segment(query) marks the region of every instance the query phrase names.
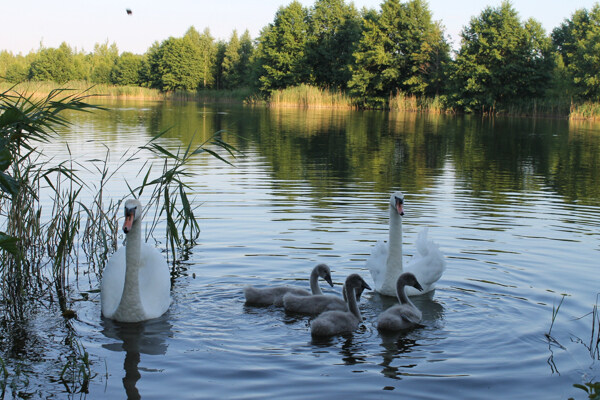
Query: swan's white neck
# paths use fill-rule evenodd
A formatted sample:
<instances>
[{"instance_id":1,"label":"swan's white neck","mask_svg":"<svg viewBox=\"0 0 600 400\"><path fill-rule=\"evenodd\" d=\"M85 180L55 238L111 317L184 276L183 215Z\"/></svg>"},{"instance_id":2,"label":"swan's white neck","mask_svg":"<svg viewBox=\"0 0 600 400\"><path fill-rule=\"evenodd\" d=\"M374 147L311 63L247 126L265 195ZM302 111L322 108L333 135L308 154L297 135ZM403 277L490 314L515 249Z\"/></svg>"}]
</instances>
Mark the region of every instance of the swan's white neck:
<instances>
[{"instance_id":1,"label":"swan's white neck","mask_svg":"<svg viewBox=\"0 0 600 400\"><path fill-rule=\"evenodd\" d=\"M115 312L114 318L124 322L141 320L145 315L140 294L139 271L141 263L141 219L139 218L133 221L130 231L127 233L126 250L126 269L124 285L120 303Z\"/></svg>"},{"instance_id":2,"label":"swan's white neck","mask_svg":"<svg viewBox=\"0 0 600 400\"><path fill-rule=\"evenodd\" d=\"M394 208L390 207L389 230L388 249L388 257L386 262L388 269L392 268L397 271L402 271L402 218Z\"/></svg>"},{"instance_id":3,"label":"swan's white neck","mask_svg":"<svg viewBox=\"0 0 600 400\"><path fill-rule=\"evenodd\" d=\"M319 274L316 268L311 272L310 281L310 285L311 291L313 295L322 295L323 293L319 285Z\"/></svg>"},{"instance_id":4,"label":"swan's white neck","mask_svg":"<svg viewBox=\"0 0 600 400\"><path fill-rule=\"evenodd\" d=\"M362 322L362 316L359 309L356 298L356 292L354 287L350 287L348 288L351 289L346 291L348 306L349 311L352 312L359 322Z\"/></svg>"}]
</instances>

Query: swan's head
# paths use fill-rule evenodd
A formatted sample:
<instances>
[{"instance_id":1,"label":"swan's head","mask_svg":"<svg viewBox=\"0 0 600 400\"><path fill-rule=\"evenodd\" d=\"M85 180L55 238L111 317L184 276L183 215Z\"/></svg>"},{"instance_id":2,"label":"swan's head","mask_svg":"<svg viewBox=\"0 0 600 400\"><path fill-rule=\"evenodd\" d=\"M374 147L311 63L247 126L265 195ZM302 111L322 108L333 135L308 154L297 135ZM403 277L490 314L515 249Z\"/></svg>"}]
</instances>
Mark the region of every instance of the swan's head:
<instances>
[{"instance_id":1,"label":"swan's head","mask_svg":"<svg viewBox=\"0 0 600 400\"><path fill-rule=\"evenodd\" d=\"M403 208L404 200L404 195L402 192L398 191L392 194L390 198L390 207L397 212L399 216L403 216L404 214Z\"/></svg>"},{"instance_id":2,"label":"swan's head","mask_svg":"<svg viewBox=\"0 0 600 400\"><path fill-rule=\"evenodd\" d=\"M139 200L135 199L128 199L125 203L124 207L125 221L123 227L123 231L127 234L131 229L134 221L138 220L141 216L142 212L142 206Z\"/></svg>"},{"instance_id":3,"label":"swan's head","mask_svg":"<svg viewBox=\"0 0 600 400\"><path fill-rule=\"evenodd\" d=\"M315 267L316 273L317 271L318 276L325 280L332 288L333 284L331 276L330 268L326 264L322 263L323 264L319 264Z\"/></svg>"},{"instance_id":4,"label":"swan's head","mask_svg":"<svg viewBox=\"0 0 600 400\"><path fill-rule=\"evenodd\" d=\"M409 272L404 272L406 273L401 274L398 279L397 284L398 289L405 286L411 286L415 288L420 291L423 291L423 289L419 282L417 280L414 274L413 274Z\"/></svg>"},{"instance_id":5,"label":"swan's head","mask_svg":"<svg viewBox=\"0 0 600 400\"><path fill-rule=\"evenodd\" d=\"M356 274L351 274L346 278L345 285L348 291L349 290L353 290L355 291L360 290L362 294L362 290L366 289L371 290L370 286L366 283L360 275Z\"/></svg>"}]
</instances>

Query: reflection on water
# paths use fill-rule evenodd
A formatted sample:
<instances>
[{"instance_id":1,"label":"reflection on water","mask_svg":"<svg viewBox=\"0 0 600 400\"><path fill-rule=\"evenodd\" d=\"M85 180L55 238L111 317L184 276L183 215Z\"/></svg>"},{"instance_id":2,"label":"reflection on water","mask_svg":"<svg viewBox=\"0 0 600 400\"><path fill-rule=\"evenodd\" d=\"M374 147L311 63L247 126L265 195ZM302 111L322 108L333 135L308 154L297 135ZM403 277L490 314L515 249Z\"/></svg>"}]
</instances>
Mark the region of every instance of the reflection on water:
<instances>
[{"instance_id":1,"label":"reflection on water","mask_svg":"<svg viewBox=\"0 0 600 400\"><path fill-rule=\"evenodd\" d=\"M139 369L140 358L140 354L157 355L165 355L167 351L167 339L172 336L171 330L172 326L169 322L167 313L160 317L152 320L135 323L123 323L102 317L102 329L101 333L108 338L118 340L111 343L103 344L102 347L108 350L121 353L124 352L124 358L123 367L125 374L122 380L124 389L128 399L142 399L136 384L141 377Z\"/></svg>"},{"instance_id":2,"label":"reflection on water","mask_svg":"<svg viewBox=\"0 0 600 400\"><path fill-rule=\"evenodd\" d=\"M100 398L106 393L115 397L170 398L175 386L180 398L383 398L401 395L411 398L499 398L571 397L591 361L588 350L570 337L589 337L589 313L599 286L596 261L600 251L600 128L556 119L541 120L323 110L269 109L160 102L111 104L112 112L72 116L76 126L61 133L80 162L103 157L106 145L116 157L129 148L136 148L163 129L174 128L158 140L167 148L207 141L215 131L224 130L223 138L240 150L230 166L208 157L198 157L188 166L190 191L202 204L197 213L202 231L198 244L190 250L185 273L175 277L172 306L161 327L138 326L126 329L103 321L103 336L92 330L84 334L88 347L111 367L106 389L92 380L89 397ZM365 323L353 334L316 341L310 337L310 317L292 316L277 308L245 308L242 291L244 285L292 284L308 289L307 275L316 262L327 262L331 267L337 295L346 275L355 272L370 280L365 262L375 241L387 238L389 192L400 189L406 193L404 233L407 257L413 253L416 233L426 226L447 257L448 267L435 292L413 299L423 313L424 328L393 334L379 334L375 325L379 314L396 301L366 292L360 304ZM545 335L551 323L552 307L566 294L551 334L562 347L549 347ZM96 298L82 303L77 315L88 315L92 326L100 314ZM136 179L137 163L121 174L128 181ZM109 189L122 196L121 179Z\"/></svg>"}]
</instances>

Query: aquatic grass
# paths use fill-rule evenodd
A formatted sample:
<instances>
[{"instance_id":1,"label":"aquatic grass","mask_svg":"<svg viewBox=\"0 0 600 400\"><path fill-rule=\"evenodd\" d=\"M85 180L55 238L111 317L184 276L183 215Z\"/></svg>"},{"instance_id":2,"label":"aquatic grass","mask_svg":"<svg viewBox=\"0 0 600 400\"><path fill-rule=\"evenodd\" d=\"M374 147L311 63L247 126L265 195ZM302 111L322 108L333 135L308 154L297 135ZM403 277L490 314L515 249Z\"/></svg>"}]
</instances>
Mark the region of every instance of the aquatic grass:
<instances>
[{"instance_id":1,"label":"aquatic grass","mask_svg":"<svg viewBox=\"0 0 600 400\"><path fill-rule=\"evenodd\" d=\"M177 262L177 249L184 251L189 247L193 246L200 233L200 228L195 215L195 207L188 197L187 192L190 188L184 179L191 176L186 167L188 163L199 154L206 153L230 165L230 163L214 151L206 147L210 144L223 149L233 156L236 149L223 141L220 137L222 132L218 132L196 147L192 147L193 137L186 148L179 148L174 152L170 151L156 141L168 131L163 131L141 148L150 152L162 161L162 171L158 178L150 179L151 168L147 169L141 185L137 188L130 190L136 197L140 197L146 188L153 187L149 202L145 207L152 210L154 215L150 228L147 233L147 238L151 236L162 218L166 218L166 229L165 234L168 253L172 254L171 261L175 269Z\"/></svg>"},{"instance_id":2,"label":"aquatic grass","mask_svg":"<svg viewBox=\"0 0 600 400\"><path fill-rule=\"evenodd\" d=\"M71 353L67 356L67 360L59 376L60 381L62 382L68 393L88 393L89 383L97 374L92 371L89 354L85 348L73 335L67 341L71 349Z\"/></svg>"},{"instance_id":3,"label":"aquatic grass","mask_svg":"<svg viewBox=\"0 0 600 400\"><path fill-rule=\"evenodd\" d=\"M391 94L388 100L388 107L390 111L415 112L424 112L437 114L448 113L452 113L455 111L444 103L446 102L444 97L438 96L431 97L410 95L398 90L393 94Z\"/></svg>"},{"instance_id":4,"label":"aquatic grass","mask_svg":"<svg viewBox=\"0 0 600 400\"><path fill-rule=\"evenodd\" d=\"M577 103L572 104L570 109L569 118L572 120L577 120L581 119L586 120L600 120L600 103L596 102L591 102L587 102Z\"/></svg>"},{"instance_id":5,"label":"aquatic grass","mask_svg":"<svg viewBox=\"0 0 600 400\"><path fill-rule=\"evenodd\" d=\"M354 104L350 96L340 90L324 89L311 85L303 84L301 85L277 90L272 92L267 100L268 105L272 107L291 107L314 108L355 108Z\"/></svg>"},{"instance_id":6,"label":"aquatic grass","mask_svg":"<svg viewBox=\"0 0 600 400\"><path fill-rule=\"evenodd\" d=\"M575 319L578 320L591 315L591 331L589 341L581 339L577 337L571 341L581 344L586 347L593 362L600 361L600 315L598 309L598 303L600 299L600 293L596 295L596 302L591 312ZM559 372L553 359L552 346L555 345L566 351L566 348L550 335L561 306L566 296L563 295L558 305L553 307L551 322L549 329L545 336L548 342L551 355L547 361L551 367L552 372ZM572 386L583 391L587 394L588 399L600 400L600 381L594 380L598 378L594 377L592 379L582 384L577 383Z\"/></svg>"},{"instance_id":7,"label":"aquatic grass","mask_svg":"<svg viewBox=\"0 0 600 400\"><path fill-rule=\"evenodd\" d=\"M161 220L166 220L166 251L175 271L179 257L183 257L198 237L200 229L195 213L198 206L188 196L190 174L186 166L199 154L205 153L230 163L208 145L223 149L233 156L236 150L221 139L219 132L198 146L181 147L169 151L159 140L167 131L161 132L144 145L122 154L116 167L112 167L108 146L105 159L75 161L67 144L67 160L56 164L44 156L39 144L48 142L56 133L56 126L66 126L70 123L60 114L66 110L104 109L83 102L90 95L56 89L43 98L19 94L14 87L0 94L0 228L0 312L3 324L25 332L29 318L41 304L49 313L55 303L59 311L55 317L65 319L68 333L64 343L69 354L58 377L68 393L86 393L90 380L95 378L87 350L77 342L76 333L68 321L77 315L72 309L70 270L79 275L80 261L85 264L81 273L100 277L107 260L117 247L117 218L122 200L131 195L141 196L145 191L151 192L147 207L156 210L147 235L151 236ZM161 163L162 168L153 168L154 162L145 162L138 173L144 178L141 184L136 186L117 196L107 194L106 186L119 170L146 156L143 152L148 152ZM3 394L9 386L14 394L29 385L26 371L13 359L11 369L0 356L0 380ZM82 169L100 176L98 182L85 182L77 176ZM42 210L42 204L49 203L43 195L49 197L50 210ZM15 338L15 351L24 344ZM15 334L9 334L6 340L13 340Z\"/></svg>"},{"instance_id":8,"label":"aquatic grass","mask_svg":"<svg viewBox=\"0 0 600 400\"><path fill-rule=\"evenodd\" d=\"M78 92L85 92L88 96L117 98L133 99L162 100L166 98L165 94L156 89L134 86L120 86L104 84L94 84L84 81L71 81L65 84L60 84L50 81L28 81L13 85L0 82L0 90L26 94L33 99L42 99L54 91L59 90L64 94L66 89Z\"/></svg>"}]
</instances>

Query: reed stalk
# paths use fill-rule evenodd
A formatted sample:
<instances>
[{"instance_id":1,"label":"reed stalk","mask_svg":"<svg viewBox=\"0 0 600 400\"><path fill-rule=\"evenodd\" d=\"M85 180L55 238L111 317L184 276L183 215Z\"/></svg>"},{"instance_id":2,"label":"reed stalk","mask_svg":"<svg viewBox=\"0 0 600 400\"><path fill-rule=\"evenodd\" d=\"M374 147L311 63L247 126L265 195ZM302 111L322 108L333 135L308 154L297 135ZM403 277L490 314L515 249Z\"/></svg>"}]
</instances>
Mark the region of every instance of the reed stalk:
<instances>
[{"instance_id":1,"label":"reed stalk","mask_svg":"<svg viewBox=\"0 0 600 400\"><path fill-rule=\"evenodd\" d=\"M339 90L324 89L314 86L303 84L298 86L277 90L271 93L267 101L268 105L272 107L290 107L313 108L341 108L350 109L355 107L350 96Z\"/></svg>"}]
</instances>

